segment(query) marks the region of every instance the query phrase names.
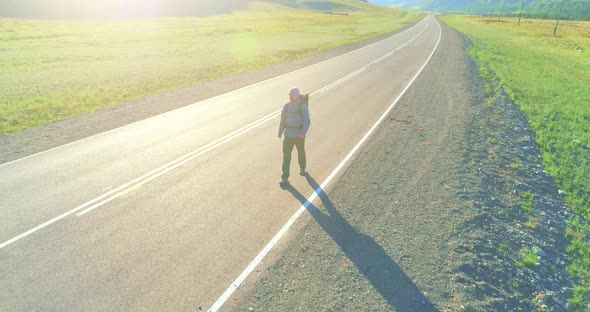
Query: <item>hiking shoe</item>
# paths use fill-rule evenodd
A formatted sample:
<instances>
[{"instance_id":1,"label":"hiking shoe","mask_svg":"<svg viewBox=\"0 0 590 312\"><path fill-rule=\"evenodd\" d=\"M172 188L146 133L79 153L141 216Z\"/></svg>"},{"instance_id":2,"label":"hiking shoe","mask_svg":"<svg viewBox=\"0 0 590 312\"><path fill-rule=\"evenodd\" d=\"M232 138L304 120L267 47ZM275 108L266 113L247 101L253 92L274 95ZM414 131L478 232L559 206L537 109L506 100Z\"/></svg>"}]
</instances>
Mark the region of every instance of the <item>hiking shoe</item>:
<instances>
[{"instance_id":1,"label":"hiking shoe","mask_svg":"<svg viewBox=\"0 0 590 312\"><path fill-rule=\"evenodd\" d=\"M289 183L288 179L282 178L279 182L280 187L284 188L289 185Z\"/></svg>"},{"instance_id":2,"label":"hiking shoe","mask_svg":"<svg viewBox=\"0 0 590 312\"><path fill-rule=\"evenodd\" d=\"M308 174L305 169L300 169L300 173L298 173L302 176L306 176Z\"/></svg>"}]
</instances>

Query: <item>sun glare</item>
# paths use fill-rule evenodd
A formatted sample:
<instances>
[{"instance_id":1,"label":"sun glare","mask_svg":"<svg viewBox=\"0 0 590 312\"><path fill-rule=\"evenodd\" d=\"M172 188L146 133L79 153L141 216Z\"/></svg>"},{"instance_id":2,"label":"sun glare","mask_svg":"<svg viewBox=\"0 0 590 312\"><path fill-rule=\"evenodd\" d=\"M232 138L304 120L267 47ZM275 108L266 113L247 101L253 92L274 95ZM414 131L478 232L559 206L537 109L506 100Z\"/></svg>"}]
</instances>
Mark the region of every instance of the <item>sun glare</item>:
<instances>
[{"instance_id":1,"label":"sun glare","mask_svg":"<svg viewBox=\"0 0 590 312\"><path fill-rule=\"evenodd\" d=\"M3 17L38 18L61 18L88 19L121 18L179 16L203 16L228 12L247 7L247 0L140 0L17 0L1 0L0 5L0 12Z\"/></svg>"}]
</instances>

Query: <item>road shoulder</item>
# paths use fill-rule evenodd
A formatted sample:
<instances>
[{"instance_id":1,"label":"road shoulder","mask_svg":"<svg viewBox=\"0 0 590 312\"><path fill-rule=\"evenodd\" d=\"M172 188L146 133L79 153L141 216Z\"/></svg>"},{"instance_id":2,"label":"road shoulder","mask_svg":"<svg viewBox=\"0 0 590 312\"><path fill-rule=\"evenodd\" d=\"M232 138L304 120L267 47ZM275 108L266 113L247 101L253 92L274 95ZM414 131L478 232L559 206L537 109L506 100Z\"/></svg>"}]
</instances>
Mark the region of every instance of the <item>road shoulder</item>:
<instances>
[{"instance_id":1,"label":"road shoulder","mask_svg":"<svg viewBox=\"0 0 590 312\"><path fill-rule=\"evenodd\" d=\"M466 64L463 41L458 34L443 25L442 39L439 48L419 78L366 145L358 157L317 208L309 209L313 218L286 243L285 250L266 271L259 281L254 281L251 290L242 290L243 297L238 299L233 307L239 310L297 310L301 311L352 310L379 311L394 310L432 310L439 308L455 309L466 300L465 286L453 279L458 267L469 260L472 254L458 251L463 242L458 226L475 215L476 211L471 203L460 200L459 193L462 188L461 156L466 147L466 124L473 111L470 85L465 76ZM306 194L307 190L296 190Z\"/></svg>"},{"instance_id":2,"label":"road shoulder","mask_svg":"<svg viewBox=\"0 0 590 312\"><path fill-rule=\"evenodd\" d=\"M565 299L571 291L571 280L564 269L565 242L563 233L568 214L551 180L535 161L535 144L524 117L512 102L499 95L492 106L481 96L484 82L479 78L477 65L465 54L469 41L442 23L443 35L439 49L420 77L362 150L343 176L316 205L308 209L311 216L300 223L272 256L241 287L226 305L227 310L250 311L339 311L360 310L364 311L503 310L527 310L546 307L558 311L565 309ZM535 229L527 228L514 198L513 188L523 193L528 188L538 203L534 218L539 221ZM539 262L534 268L518 266L520 247L538 246ZM316 185L312 175L309 189L291 190L294 196L308 193ZM507 170L515 157L521 160L524 170ZM506 138L508 144L497 144L494 138Z\"/></svg>"}]
</instances>

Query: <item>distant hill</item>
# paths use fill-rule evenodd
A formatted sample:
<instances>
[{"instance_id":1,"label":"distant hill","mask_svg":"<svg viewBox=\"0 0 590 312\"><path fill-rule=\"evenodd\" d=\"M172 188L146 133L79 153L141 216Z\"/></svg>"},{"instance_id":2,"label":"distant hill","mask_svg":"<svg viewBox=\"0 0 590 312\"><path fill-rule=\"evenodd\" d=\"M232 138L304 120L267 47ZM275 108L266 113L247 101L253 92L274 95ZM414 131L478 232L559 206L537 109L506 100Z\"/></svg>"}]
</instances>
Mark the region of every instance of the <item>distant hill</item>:
<instances>
[{"instance_id":1,"label":"distant hill","mask_svg":"<svg viewBox=\"0 0 590 312\"><path fill-rule=\"evenodd\" d=\"M424 0L369 0L369 2L375 4L385 6L395 6L404 8L408 8L423 9L426 1Z\"/></svg>"},{"instance_id":2,"label":"distant hill","mask_svg":"<svg viewBox=\"0 0 590 312\"><path fill-rule=\"evenodd\" d=\"M344 12L363 11L372 10L376 8L374 4L369 4L367 0L261 0L266 2L270 2L290 7L317 11L334 12Z\"/></svg>"},{"instance_id":3,"label":"distant hill","mask_svg":"<svg viewBox=\"0 0 590 312\"><path fill-rule=\"evenodd\" d=\"M412 8L430 11L447 12L459 12L482 13L499 12L504 5L503 13L516 14L520 11L521 0L419 0L370 0L371 3L388 6L397 6L405 8ZM558 12L562 1L554 0L525 0L523 12L527 17L548 18L555 18ZM586 0L579 1L565 0L562 15L565 18L590 20L590 1Z\"/></svg>"}]
</instances>

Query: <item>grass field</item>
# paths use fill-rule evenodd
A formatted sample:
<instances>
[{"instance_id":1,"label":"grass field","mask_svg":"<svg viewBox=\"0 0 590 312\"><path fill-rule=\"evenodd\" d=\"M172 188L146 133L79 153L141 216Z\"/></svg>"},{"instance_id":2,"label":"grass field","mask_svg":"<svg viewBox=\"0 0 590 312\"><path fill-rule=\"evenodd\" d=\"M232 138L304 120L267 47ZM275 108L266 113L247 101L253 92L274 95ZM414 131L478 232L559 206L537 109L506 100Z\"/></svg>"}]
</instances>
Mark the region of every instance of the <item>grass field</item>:
<instances>
[{"instance_id":1,"label":"grass field","mask_svg":"<svg viewBox=\"0 0 590 312\"><path fill-rule=\"evenodd\" d=\"M571 221L566 235L571 238L569 271L580 279L571 302L576 309L590 310L590 227L586 225L590 217L590 22L562 21L557 36L553 36L554 21L542 20L524 20L518 28L516 19L506 19L502 22L489 23L486 18L470 16L448 15L441 18L444 22L469 36L474 44L470 52L479 62L483 75L489 69L496 75L505 91L527 116L542 152L544 168L551 174L559 188L564 191L566 200L578 217Z\"/></svg>"},{"instance_id":2,"label":"grass field","mask_svg":"<svg viewBox=\"0 0 590 312\"><path fill-rule=\"evenodd\" d=\"M204 80L313 54L323 50L377 36L401 27L420 18L421 14L401 10L375 7L358 1L339 0L335 8L346 8L351 14L337 15L301 10L266 2L253 2L248 10L232 14L200 18L166 18L111 21L71 21L0 19L0 134L14 132L103 107L117 104L127 100L172 89Z\"/></svg>"}]
</instances>

